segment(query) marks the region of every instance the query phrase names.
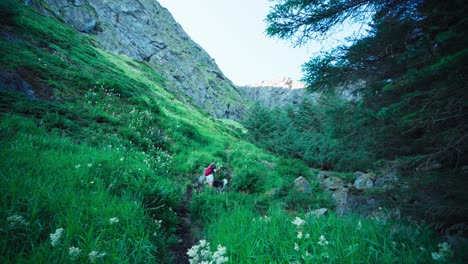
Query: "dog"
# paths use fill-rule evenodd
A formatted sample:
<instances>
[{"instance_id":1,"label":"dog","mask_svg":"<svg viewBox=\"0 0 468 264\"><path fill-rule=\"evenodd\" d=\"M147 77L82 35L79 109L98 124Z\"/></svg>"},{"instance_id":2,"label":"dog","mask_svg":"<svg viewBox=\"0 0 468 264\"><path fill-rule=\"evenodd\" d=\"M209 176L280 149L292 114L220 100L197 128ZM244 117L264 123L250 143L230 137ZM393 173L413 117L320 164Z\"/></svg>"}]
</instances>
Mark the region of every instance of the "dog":
<instances>
[{"instance_id":1,"label":"dog","mask_svg":"<svg viewBox=\"0 0 468 264\"><path fill-rule=\"evenodd\" d=\"M213 184L213 188L214 188L219 192L224 192L228 183L228 180L226 179L222 179L221 181L217 180L214 180ZM207 182L206 181L206 176L202 175L198 178L198 189L202 189Z\"/></svg>"}]
</instances>

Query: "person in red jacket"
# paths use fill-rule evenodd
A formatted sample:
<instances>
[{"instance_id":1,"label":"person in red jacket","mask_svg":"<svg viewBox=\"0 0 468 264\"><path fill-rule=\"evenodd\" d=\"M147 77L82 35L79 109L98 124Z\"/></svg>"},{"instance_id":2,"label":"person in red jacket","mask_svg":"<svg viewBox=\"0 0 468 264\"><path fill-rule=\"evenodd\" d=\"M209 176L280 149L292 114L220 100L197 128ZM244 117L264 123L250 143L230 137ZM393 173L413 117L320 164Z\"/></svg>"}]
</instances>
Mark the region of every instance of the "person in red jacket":
<instances>
[{"instance_id":1,"label":"person in red jacket","mask_svg":"<svg viewBox=\"0 0 468 264\"><path fill-rule=\"evenodd\" d=\"M216 166L214 162L212 162L205 170L204 174L206 178L206 184L207 182L210 187L213 187L214 177L214 173L218 171L218 169L216 169Z\"/></svg>"}]
</instances>

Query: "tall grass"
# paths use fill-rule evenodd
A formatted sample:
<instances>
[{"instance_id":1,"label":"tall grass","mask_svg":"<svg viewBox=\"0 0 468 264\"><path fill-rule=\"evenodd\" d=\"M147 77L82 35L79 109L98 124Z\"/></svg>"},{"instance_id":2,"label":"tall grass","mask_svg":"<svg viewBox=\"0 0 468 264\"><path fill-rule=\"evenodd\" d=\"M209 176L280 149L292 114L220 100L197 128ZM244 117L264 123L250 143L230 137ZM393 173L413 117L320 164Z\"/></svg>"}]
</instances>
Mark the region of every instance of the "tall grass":
<instances>
[{"instance_id":1,"label":"tall grass","mask_svg":"<svg viewBox=\"0 0 468 264\"><path fill-rule=\"evenodd\" d=\"M266 215L261 215L245 206L239 206L221 215L206 227L206 239L213 244L220 244L226 247L231 263L434 263L431 252L438 252L437 243L434 242L435 235L425 228L420 226L406 226L399 222L383 222L373 219L363 219L357 216L339 217L333 214L325 217L318 218L301 214L290 214L279 206L272 206ZM451 261L448 257L445 261ZM299 221L294 217L299 217Z\"/></svg>"},{"instance_id":2,"label":"tall grass","mask_svg":"<svg viewBox=\"0 0 468 264\"><path fill-rule=\"evenodd\" d=\"M47 133L25 117L7 116L0 120L0 142L3 147L0 152L1 183L0 199L1 207L0 214L2 263L21 262L27 259L35 259L51 263L66 262L70 260L69 247L78 247L82 253L78 258L84 261L92 251L105 253L105 260L116 262L142 262L169 259L166 247L170 234L164 226L174 225L177 220L169 207L177 205L177 193L165 179L148 170L144 160L135 153L122 150L100 149L83 144L78 145L57 135ZM58 244L52 247L50 235L60 228L65 230ZM158 187L166 192L157 200L146 200L148 194L162 193L154 186L159 182L166 187ZM164 220L161 226L153 220ZM145 208L150 202L155 209ZM147 212L152 213L152 218L148 217ZM15 221L15 217L23 221Z\"/></svg>"}]
</instances>

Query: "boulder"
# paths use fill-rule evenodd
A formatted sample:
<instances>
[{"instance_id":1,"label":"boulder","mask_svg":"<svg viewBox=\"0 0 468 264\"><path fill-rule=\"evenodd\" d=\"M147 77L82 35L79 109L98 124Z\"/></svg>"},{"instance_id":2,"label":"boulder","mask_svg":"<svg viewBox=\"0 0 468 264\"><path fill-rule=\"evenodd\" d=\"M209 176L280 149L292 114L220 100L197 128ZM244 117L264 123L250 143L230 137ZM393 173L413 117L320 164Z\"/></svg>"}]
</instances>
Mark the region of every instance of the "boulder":
<instances>
[{"instance_id":1,"label":"boulder","mask_svg":"<svg viewBox=\"0 0 468 264\"><path fill-rule=\"evenodd\" d=\"M336 190L333 194L333 199L336 206L335 210L338 215L342 216L346 214L349 210L349 201L348 203L349 197L348 199L349 189L347 188L342 188L338 190Z\"/></svg>"},{"instance_id":2,"label":"boulder","mask_svg":"<svg viewBox=\"0 0 468 264\"><path fill-rule=\"evenodd\" d=\"M374 184L375 176L375 174L368 174L361 172L355 172L356 179L354 183L354 187L359 190L364 190L373 188Z\"/></svg>"},{"instance_id":3,"label":"boulder","mask_svg":"<svg viewBox=\"0 0 468 264\"><path fill-rule=\"evenodd\" d=\"M8 71L0 70L0 90L2 90L21 91L26 97L31 98L35 98L35 92L30 84L23 79L17 73Z\"/></svg>"},{"instance_id":4,"label":"boulder","mask_svg":"<svg viewBox=\"0 0 468 264\"><path fill-rule=\"evenodd\" d=\"M321 184L322 188L333 191L341 189L344 187L344 181L340 178L335 176L331 176L321 181Z\"/></svg>"},{"instance_id":5,"label":"boulder","mask_svg":"<svg viewBox=\"0 0 468 264\"><path fill-rule=\"evenodd\" d=\"M398 185L400 180L399 179L396 172L392 172L385 174L381 174L377 176L375 183L374 181L374 186L377 188L385 190L390 190L395 189Z\"/></svg>"},{"instance_id":6,"label":"boulder","mask_svg":"<svg viewBox=\"0 0 468 264\"><path fill-rule=\"evenodd\" d=\"M317 218L325 216L328 212L328 209L326 208L319 208L321 209L317 209L307 213L306 215L309 217L313 217Z\"/></svg>"},{"instance_id":7,"label":"boulder","mask_svg":"<svg viewBox=\"0 0 468 264\"><path fill-rule=\"evenodd\" d=\"M300 176L294 180L293 188L300 192L302 192L310 195L311 193L312 195L312 189L310 184L304 177Z\"/></svg>"},{"instance_id":8,"label":"boulder","mask_svg":"<svg viewBox=\"0 0 468 264\"><path fill-rule=\"evenodd\" d=\"M322 181L331 176L329 172L325 171L319 171L317 175L317 179L318 181Z\"/></svg>"}]
</instances>

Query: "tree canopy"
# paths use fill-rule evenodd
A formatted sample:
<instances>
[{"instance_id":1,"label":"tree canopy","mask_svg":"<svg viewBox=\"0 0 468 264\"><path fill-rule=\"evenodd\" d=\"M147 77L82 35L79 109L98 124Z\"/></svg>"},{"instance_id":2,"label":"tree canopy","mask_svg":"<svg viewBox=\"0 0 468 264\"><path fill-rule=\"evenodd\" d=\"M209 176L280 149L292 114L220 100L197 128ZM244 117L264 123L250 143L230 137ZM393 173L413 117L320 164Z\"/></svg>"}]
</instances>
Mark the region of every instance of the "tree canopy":
<instances>
[{"instance_id":1,"label":"tree canopy","mask_svg":"<svg viewBox=\"0 0 468 264\"><path fill-rule=\"evenodd\" d=\"M320 40L331 34L336 27L347 21L358 23L367 23L369 28L367 35L353 41L351 45L342 45L311 59L303 65L304 80L311 91L327 92L338 89L359 98L359 104L364 114L360 116L365 122L367 131L378 131L379 145L371 144L366 151L387 159L406 157L421 166L436 162L448 167L459 167L467 164L468 126L468 96L467 81L468 41L466 31L468 27L465 1L457 0L440 1L436 0L333 0L326 1L309 0L273 0L275 3L266 19L268 26L266 31L269 36L292 40L295 45L302 45L312 40Z\"/></svg>"}]
</instances>

